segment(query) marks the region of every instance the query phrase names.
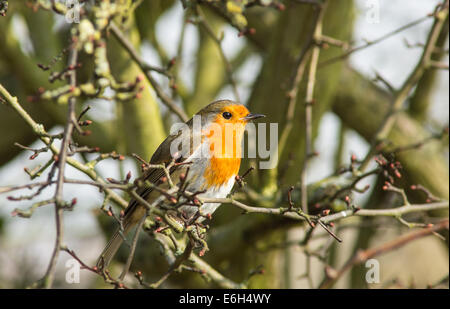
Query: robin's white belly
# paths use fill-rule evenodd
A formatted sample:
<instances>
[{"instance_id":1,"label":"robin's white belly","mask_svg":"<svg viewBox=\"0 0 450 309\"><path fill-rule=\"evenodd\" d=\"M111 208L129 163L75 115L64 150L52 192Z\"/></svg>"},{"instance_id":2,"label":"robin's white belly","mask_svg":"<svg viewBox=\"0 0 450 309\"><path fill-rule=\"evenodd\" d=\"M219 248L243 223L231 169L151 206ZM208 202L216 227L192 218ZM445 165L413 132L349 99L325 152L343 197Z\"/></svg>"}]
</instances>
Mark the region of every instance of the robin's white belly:
<instances>
[{"instance_id":1,"label":"robin's white belly","mask_svg":"<svg viewBox=\"0 0 450 309\"><path fill-rule=\"evenodd\" d=\"M213 187L208 185L204 176L206 168L209 166L209 159L198 152L203 150L205 154L209 149L209 144L205 142L197 150L193 155L186 160L186 162L192 162L189 166L189 170L186 181L188 182L187 191L193 193L205 190L207 191L197 196L200 198L204 197L211 198L225 198L230 192L235 182L235 175L232 176L227 182L222 185L215 186ZM220 203L204 203L200 208L203 215L213 214L216 209L220 206ZM184 206L180 208L190 216L194 215L198 211L198 207L190 206Z\"/></svg>"}]
</instances>

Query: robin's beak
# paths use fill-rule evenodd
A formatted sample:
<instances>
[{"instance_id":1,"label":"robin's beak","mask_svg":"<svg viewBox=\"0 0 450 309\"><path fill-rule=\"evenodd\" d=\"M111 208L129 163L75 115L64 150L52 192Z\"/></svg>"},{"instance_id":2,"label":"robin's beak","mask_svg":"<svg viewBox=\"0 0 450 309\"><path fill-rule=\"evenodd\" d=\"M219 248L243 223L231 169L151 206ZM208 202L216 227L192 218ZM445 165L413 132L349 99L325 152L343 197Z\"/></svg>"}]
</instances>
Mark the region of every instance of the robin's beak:
<instances>
[{"instance_id":1,"label":"robin's beak","mask_svg":"<svg viewBox=\"0 0 450 309\"><path fill-rule=\"evenodd\" d=\"M253 114L251 113L246 116L242 118L241 119L241 120L250 121L260 118L262 118L266 116L263 114Z\"/></svg>"}]
</instances>

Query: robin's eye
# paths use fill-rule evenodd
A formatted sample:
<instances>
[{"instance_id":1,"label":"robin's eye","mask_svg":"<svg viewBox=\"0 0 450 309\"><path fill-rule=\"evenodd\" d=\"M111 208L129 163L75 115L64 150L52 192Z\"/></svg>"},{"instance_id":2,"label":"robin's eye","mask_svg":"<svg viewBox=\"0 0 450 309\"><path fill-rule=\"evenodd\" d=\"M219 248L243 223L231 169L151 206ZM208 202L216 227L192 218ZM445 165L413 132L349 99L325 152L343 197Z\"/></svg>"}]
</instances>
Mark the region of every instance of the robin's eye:
<instances>
[{"instance_id":1,"label":"robin's eye","mask_svg":"<svg viewBox=\"0 0 450 309\"><path fill-rule=\"evenodd\" d=\"M221 115L226 119L230 119L232 116L232 114L228 112L225 112Z\"/></svg>"}]
</instances>

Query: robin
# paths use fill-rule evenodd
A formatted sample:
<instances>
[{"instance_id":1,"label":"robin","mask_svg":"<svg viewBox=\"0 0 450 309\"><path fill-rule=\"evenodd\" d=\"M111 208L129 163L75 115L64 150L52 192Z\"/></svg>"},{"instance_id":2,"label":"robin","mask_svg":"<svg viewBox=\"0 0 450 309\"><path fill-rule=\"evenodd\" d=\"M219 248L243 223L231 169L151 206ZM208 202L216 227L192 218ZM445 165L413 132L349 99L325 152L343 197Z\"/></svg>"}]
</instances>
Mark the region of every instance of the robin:
<instances>
[{"instance_id":1,"label":"robin","mask_svg":"<svg viewBox=\"0 0 450 309\"><path fill-rule=\"evenodd\" d=\"M185 123L186 130L180 130L170 135L162 142L153 155L150 161L151 165L164 164L167 168L165 172L162 168L152 167L145 171L141 179L148 184L139 187L137 194L150 204L161 198L163 192L173 185L177 186L182 185L185 191L197 193L199 200L203 197L212 198L225 198L230 192L240 169L242 140L247 122L263 117L265 116L261 114L252 114L244 105L228 100L220 100L209 104L193 116L190 120ZM107 267L124 240L124 236L136 225L147 216L147 208L133 198L125 210L121 227L117 229L106 246L97 263L97 267L102 268ZM200 205L185 205L170 211L170 206L164 208L167 214L166 221L179 222L180 215L189 222L195 221L200 222L206 217L210 217L221 203L204 203ZM166 176L168 170L170 174L170 182ZM196 127L196 121L202 125Z\"/></svg>"}]
</instances>

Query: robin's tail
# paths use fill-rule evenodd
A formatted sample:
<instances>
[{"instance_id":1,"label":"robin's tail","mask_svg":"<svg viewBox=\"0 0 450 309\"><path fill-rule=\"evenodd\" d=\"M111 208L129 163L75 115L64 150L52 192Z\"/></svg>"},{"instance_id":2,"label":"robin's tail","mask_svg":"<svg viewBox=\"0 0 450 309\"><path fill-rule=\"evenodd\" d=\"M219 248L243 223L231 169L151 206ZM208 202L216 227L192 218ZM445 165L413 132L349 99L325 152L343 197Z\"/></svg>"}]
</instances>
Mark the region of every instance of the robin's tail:
<instances>
[{"instance_id":1,"label":"robin's tail","mask_svg":"<svg viewBox=\"0 0 450 309\"><path fill-rule=\"evenodd\" d=\"M134 225L128 220L124 220L123 225L123 231L119 226L116 230L108 242L106 246L97 261L96 265L98 269L104 269L108 266L120 247L125 237Z\"/></svg>"}]
</instances>

